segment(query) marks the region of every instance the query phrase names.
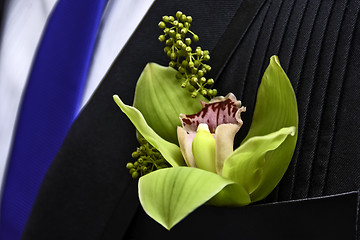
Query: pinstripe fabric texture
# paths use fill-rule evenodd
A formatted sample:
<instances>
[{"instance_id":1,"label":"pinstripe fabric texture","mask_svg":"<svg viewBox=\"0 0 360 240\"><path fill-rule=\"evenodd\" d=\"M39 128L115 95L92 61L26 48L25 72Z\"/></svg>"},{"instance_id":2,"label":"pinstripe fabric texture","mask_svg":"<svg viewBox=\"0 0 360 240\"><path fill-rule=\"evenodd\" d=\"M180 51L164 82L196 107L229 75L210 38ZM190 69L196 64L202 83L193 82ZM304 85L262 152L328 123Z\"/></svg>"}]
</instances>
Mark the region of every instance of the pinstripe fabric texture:
<instances>
[{"instance_id":1,"label":"pinstripe fabric texture","mask_svg":"<svg viewBox=\"0 0 360 240\"><path fill-rule=\"evenodd\" d=\"M327 195L359 189L360 183L360 153L359 142L360 130L359 115L360 107L357 103L360 98L360 60L359 15L360 1L356 0L298 1L272 0L265 3L224 70L217 81L215 87L222 93L233 91L247 108L247 112L244 116L244 127L239 140L245 136L250 125L255 102L255 97L261 77L267 66L271 55L278 55L281 63L292 83L297 96L299 112L299 136L297 146L290 167L277 189L268 197L267 201L278 201Z\"/></svg>"}]
</instances>

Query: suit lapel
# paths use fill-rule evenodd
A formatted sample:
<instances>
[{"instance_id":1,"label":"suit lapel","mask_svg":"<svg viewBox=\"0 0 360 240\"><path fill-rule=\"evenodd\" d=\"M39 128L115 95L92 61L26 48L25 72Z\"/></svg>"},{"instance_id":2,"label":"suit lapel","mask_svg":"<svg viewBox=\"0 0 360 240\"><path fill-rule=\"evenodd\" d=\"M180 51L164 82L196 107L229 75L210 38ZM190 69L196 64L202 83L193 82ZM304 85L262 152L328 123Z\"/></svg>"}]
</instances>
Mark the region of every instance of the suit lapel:
<instances>
[{"instance_id":1,"label":"suit lapel","mask_svg":"<svg viewBox=\"0 0 360 240\"><path fill-rule=\"evenodd\" d=\"M138 145L135 136L135 129L126 117L118 108L112 99L112 94L118 94L126 104L131 104L137 80L142 70L148 62L156 62L166 66L169 61L163 51L163 43L158 42L157 37L161 32L156 25L163 15L175 14L180 5L182 11L188 15L194 16L193 29L200 35L201 43L207 49L212 50L240 5L240 1L210 1L207 5L211 10L213 14L209 20L204 14L204 9L200 8L202 1L190 1L186 4L182 1L171 1L161 0L155 2L130 40L115 61L100 85L71 128L59 152L48 171L39 193L22 239L52 239L67 238L71 236L75 239L103 239L122 238L138 206L136 181L131 178L125 166L127 162L132 161L131 154Z\"/></svg>"},{"instance_id":2,"label":"suit lapel","mask_svg":"<svg viewBox=\"0 0 360 240\"><path fill-rule=\"evenodd\" d=\"M258 84L269 57L273 54L279 54L281 61L295 88L299 100L301 140L291 165L280 187L278 200L312 197L358 189L358 168L354 167L343 172L343 161L349 166L358 166L356 160L358 155L357 138L359 134L355 113L359 112L358 99L358 82L359 30L355 27L359 11L358 0L340 1L275 1L266 1L261 10L253 9L257 17L250 16L251 20L242 27L247 35L237 34L228 54L234 53L228 62L226 53L219 63L214 62L216 72L221 72L215 85L222 94L232 90L241 98L248 108L244 128L250 123ZM122 239L129 225L144 222L140 217L144 214L138 204L136 182L128 175L125 165L136 146L135 131L129 120L119 110L113 102L111 96L118 93L125 103L131 104L137 79L147 62L151 61L166 65L168 60L162 52L163 44L156 40L160 33L157 24L161 16L175 13L178 9L194 17L193 28L200 36L201 46L214 52L213 59L220 55L222 48L216 46L221 36L226 36L226 28L240 6L241 1L208 1L205 5L202 0L185 1L174 1L158 0L152 7L139 27L116 60L90 101L75 122L46 177L24 234L24 239ZM319 233L316 229L303 228L305 223L316 225L321 222L325 233L331 236L331 221L325 221L335 214L326 215L331 210L348 204L335 203L317 214L318 222L311 222L311 213L306 221L290 222L289 232L294 227L301 231L305 229L311 233ZM241 215L254 217L254 223L263 217L262 206L235 210ZM191 216L198 221L215 216L205 205L198 216ZM278 214L270 205L269 221ZM356 195L348 213L355 213ZM141 224L129 228L135 231L141 229ZM340 144L332 139L342 139L346 144ZM292 209L286 207L279 212L286 213ZM299 213L299 218L303 217L308 208ZM264 234L276 233L269 229ZM343 226L354 227L352 222ZM353 229L347 229L347 233L352 234ZM192 226L194 220L187 223Z\"/></svg>"}]
</instances>

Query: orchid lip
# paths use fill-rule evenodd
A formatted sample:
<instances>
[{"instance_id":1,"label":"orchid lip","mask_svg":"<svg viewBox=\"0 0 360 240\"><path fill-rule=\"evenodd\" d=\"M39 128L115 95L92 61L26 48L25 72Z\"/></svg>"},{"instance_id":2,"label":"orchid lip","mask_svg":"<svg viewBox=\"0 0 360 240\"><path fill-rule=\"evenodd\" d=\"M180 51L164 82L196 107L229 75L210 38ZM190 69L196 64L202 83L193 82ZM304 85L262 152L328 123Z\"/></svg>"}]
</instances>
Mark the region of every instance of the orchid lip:
<instances>
[{"instance_id":1,"label":"orchid lip","mask_svg":"<svg viewBox=\"0 0 360 240\"><path fill-rule=\"evenodd\" d=\"M217 174L221 175L223 166L225 160L233 151L233 144L235 135L239 130L244 122L241 119L241 112L245 112L246 108L241 105L241 101L237 100L233 93L228 93L225 97L221 96L213 99L208 103L202 102L203 109L198 113L190 115L180 114L180 119L182 123L182 127L178 127L178 139L181 151L188 166L197 167L196 159L194 157L191 147L198 128L202 124L206 124L216 141L216 160L215 165Z\"/></svg>"}]
</instances>

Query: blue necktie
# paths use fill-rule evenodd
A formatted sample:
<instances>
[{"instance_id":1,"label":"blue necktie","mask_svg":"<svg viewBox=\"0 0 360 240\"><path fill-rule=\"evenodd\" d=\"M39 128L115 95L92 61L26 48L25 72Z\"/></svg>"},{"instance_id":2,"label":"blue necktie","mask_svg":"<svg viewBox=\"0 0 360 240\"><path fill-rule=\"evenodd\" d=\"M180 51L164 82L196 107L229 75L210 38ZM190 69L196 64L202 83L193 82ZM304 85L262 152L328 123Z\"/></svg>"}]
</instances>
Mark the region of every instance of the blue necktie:
<instances>
[{"instance_id":1,"label":"blue necktie","mask_svg":"<svg viewBox=\"0 0 360 240\"><path fill-rule=\"evenodd\" d=\"M3 189L1 207L0 240L13 240L20 239L22 233L44 176L51 162L62 144L67 132L79 109L84 88L100 21L107 0L60 0L50 18L37 53L22 101L21 111L18 119L16 131Z\"/></svg>"}]
</instances>

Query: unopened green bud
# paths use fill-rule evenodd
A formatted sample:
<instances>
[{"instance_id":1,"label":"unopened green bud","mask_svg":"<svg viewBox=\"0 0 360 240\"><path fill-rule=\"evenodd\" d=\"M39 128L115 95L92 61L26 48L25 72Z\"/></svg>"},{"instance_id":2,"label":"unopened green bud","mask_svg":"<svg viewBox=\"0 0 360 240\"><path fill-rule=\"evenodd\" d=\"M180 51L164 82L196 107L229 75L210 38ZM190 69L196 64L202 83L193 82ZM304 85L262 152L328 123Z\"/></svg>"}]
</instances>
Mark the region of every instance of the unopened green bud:
<instances>
[{"instance_id":1,"label":"unopened green bud","mask_svg":"<svg viewBox=\"0 0 360 240\"><path fill-rule=\"evenodd\" d=\"M169 64L170 67L175 67L176 65L177 64L173 61L170 61Z\"/></svg>"},{"instance_id":2,"label":"unopened green bud","mask_svg":"<svg viewBox=\"0 0 360 240\"><path fill-rule=\"evenodd\" d=\"M177 55L176 57L176 53L172 52L170 56L170 57L172 60L176 59Z\"/></svg>"},{"instance_id":3,"label":"unopened green bud","mask_svg":"<svg viewBox=\"0 0 360 240\"><path fill-rule=\"evenodd\" d=\"M180 31L181 34L185 35L188 31L188 29L186 28L182 28Z\"/></svg>"},{"instance_id":4,"label":"unopened green bud","mask_svg":"<svg viewBox=\"0 0 360 240\"><path fill-rule=\"evenodd\" d=\"M196 77L192 77L191 80L192 84L194 84L198 82L198 78Z\"/></svg>"},{"instance_id":5,"label":"unopened green bud","mask_svg":"<svg viewBox=\"0 0 360 240\"><path fill-rule=\"evenodd\" d=\"M136 151L135 150L132 154L133 159L134 158L138 158L139 157L139 153Z\"/></svg>"},{"instance_id":6,"label":"unopened green bud","mask_svg":"<svg viewBox=\"0 0 360 240\"><path fill-rule=\"evenodd\" d=\"M177 45L177 46L182 48L184 44L183 41L179 40L178 39L176 43Z\"/></svg>"},{"instance_id":7,"label":"unopened green bud","mask_svg":"<svg viewBox=\"0 0 360 240\"><path fill-rule=\"evenodd\" d=\"M183 60L182 62L182 66L186 68L189 64L187 60Z\"/></svg>"},{"instance_id":8,"label":"unopened green bud","mask_svg":"<svg viewBox=\"0 0 360 240\"><path fill-rule=\"evenodd\" d=\"M167 26L166 25L163 21L160 21L158 25L159 27L159 28L163 29Z\"/></svg>"},{"instance_id":9,"label":"unopened green bud","mask_svg":"<svg viewBox=\"0 0 360 240\"><path fill-rule=\"evenodd\" d=\"M187 16L184 14L183 13L180 19L182 22L186 22L187 20Z\"/></svg>"},{"instance_id":10,"label":"unopened green bud","mask_svg":"<svg viewBox=\"0 0 360 240\"><path fill-rule=\"evenodd\" d=\"M198 74L200 78L201 77L204 75L204 72L201 70L198 70Z\"/></svg>"},{"instance_id":11,"label":"unopened green bud","mask_svg":"<svg viewBox=\"0 0 360 240\"><path fill-rule=\"evenodd\" d=\"M165 41L165 35L160 35L158 39L160 39L158 40L162 42Z\"/></svg>"},{"instance_id":12,"label":"unopened green bud","mask_svg":"<svg viewBox=\"0 0 360 240\"><path fill-rule=\"evenodd\" d=\"M214 80L211 78L207 80L207 84L209 85L213 85L214 84Z\"/></svg>"},{"instance_id":13,"label":"unopened green bud","mask_svg":"<svg viewBox=\"0 0 360 240\"><path fill-rule=\"evenodd\" d=\"M138 172L133 172L132 174L132 178L134 178L134 179L138 178L139 175Z\"/></svg>"},{"instance_id":14,"label":"unopened green bud","mask_svg":"<svg viewBox=\"0 0 360 240\"><path fill-rule=\"evenodd\" d=\"M171 38L166 40L166 45L171 46L173 43L173 39Z\"/></svg>"},{"instance_id":15,"label":"unopened green bud","mask_svg":"<svg viewBox=\"0 0 360 240\"><path fill-rule=\"evenodd\" d=\"M163 16L163 21L165 22L169 22L169 16Z\"/></svg>"},{"instance_id":16,"label":"unopened green bud","mask_svg":"<svg viewBox=\"0 0 360 240\"><path fill-rule=\"evenodd\" d=\"M170 37L174 37L176 34L175 30L171 29L170 29L169 33Z\"/></svg>"},{"instance_id":17,"label":"unopened green bud","mask_svg":"<svg viewBox=\"0 0 360 240\"><path fill-rule=\"evenodd\" d=\"M182 17L183 13L181 11L177 11L176 14L176 18L178 18L178 19Z\"/></svg>"},{"instance_id":18,"label":"unopened green bud","mask_svg":"<svg viewBox=\"0 0 360 240\"><path fill-rule=\"evenodd\" d=\"M184 67L180 66L178 69L179 72L181 73L185 73L185 71L186 71Z\"/></svg>"},{"instance_id":19,"label":"unopened green bud","mask_svg":"<svg viewBox=\"0 0 360 240\"><path fill-rule=\"evenodd\" d=\"M127 162L126 168L129 169L135 168L134 167L133 163L129 162L128 164Z\"/></svg>"},{"instance_id":20,"label":"unopened green bud","mask_svg":"<svg viewBox=\"0 0 360 240\"><path fill-rule=\"evenodd\" d=\"M210 55L205 55L203 59L206 61L209 61L210 59Z\"/></svg>"},{"instance_id":21,"label":"unopened green bud","mask_svg":"<svg viewBox=\"0 0 360 240\"><path fill-rule=\"evenodd\" d=\"M167 53L170 49L171 51L171 47L167 46L164 48L164 52Z\"/></svg>"},{"instance_id":22,"label":"unopened green bud","mask_svg":"<svg viewBox=\"0 0 360 240\"><path fill-rule=\"evenodd\" d=\"M196 35L193 35L193 39L195 42L199 40L199 39L198 35L194 34Z\"/></svg>"},{"instance_id":23,"label":"unopened green bud","mask_svg":"<svg viewBox=\"0 0 360 240\"><path fill-rule=\"evenodd\" d=\"M197 69L201 64L201 62L199 60L196 60L194 61L194 65Z\"/></svg>"}]
</instances>

